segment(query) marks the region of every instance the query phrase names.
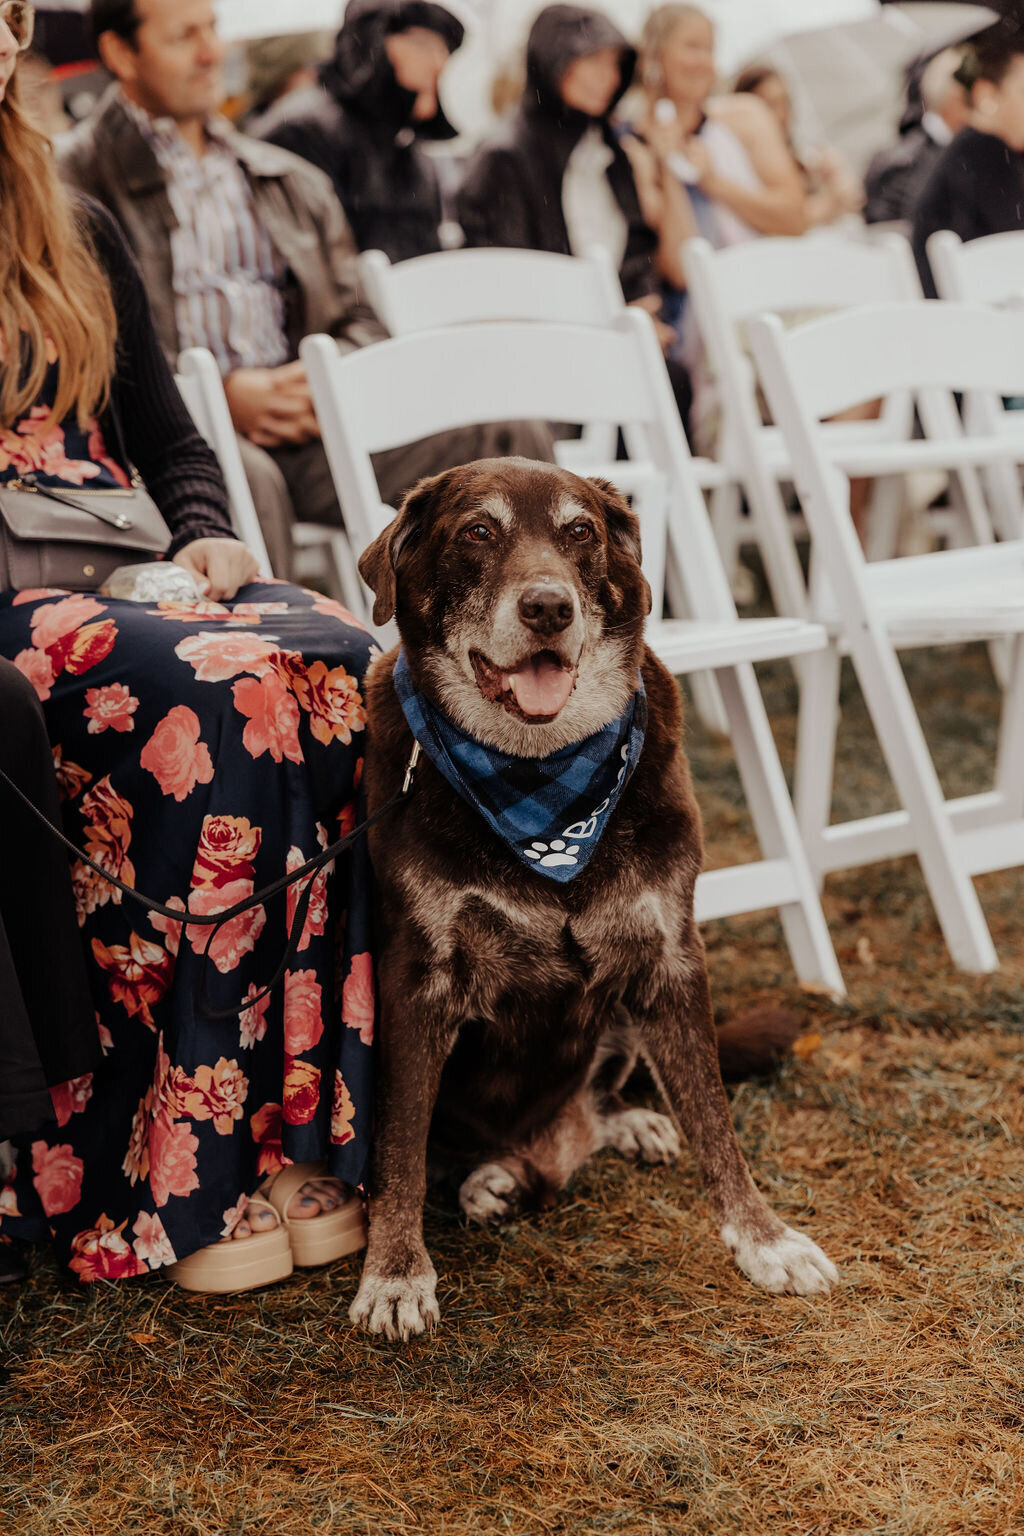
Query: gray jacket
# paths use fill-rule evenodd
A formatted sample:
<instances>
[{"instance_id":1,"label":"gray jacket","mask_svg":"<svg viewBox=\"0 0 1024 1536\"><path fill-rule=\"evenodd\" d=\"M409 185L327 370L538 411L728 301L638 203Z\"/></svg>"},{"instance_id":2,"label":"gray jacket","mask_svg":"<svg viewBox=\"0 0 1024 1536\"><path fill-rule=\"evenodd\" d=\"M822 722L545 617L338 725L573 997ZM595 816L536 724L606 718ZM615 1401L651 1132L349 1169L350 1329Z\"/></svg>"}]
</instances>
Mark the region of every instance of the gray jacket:
<instances>
[{"instance_id":1,"label":"gray jacket","mask_svg":"<svg viewBox=\"0 0 1024 1536\"><path fill-rule=\"evenodd\" d=\"M286 270L285 295L286 329L293 357L303 336L324 331L353 348L381 339L387 334L360 293L352 234L328 177L291 152L231 130L225 139L241 164L252 190L254 209ZM113 86L92 115L58 143L59 170L68 183L103 203L120 225L140 265L158 336L172 366L180 351L174 299L170 232L177 226L167 190L165 172L122 104L118 87Z\"/></svg>"}]
</instances>

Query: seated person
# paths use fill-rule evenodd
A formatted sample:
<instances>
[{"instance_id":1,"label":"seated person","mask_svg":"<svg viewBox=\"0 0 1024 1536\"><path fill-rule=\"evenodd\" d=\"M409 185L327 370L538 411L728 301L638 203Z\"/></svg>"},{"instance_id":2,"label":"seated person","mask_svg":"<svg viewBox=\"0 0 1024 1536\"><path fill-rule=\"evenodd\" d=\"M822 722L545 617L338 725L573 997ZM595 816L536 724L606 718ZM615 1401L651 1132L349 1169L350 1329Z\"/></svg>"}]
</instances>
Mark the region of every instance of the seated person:
<instances>
[{"instance_id":1,"label":"seated person","mask_svg":"<svg viewBox=\"0 0 1024 1536\"><path fill-rule=\"evenodd\" d=\"M715 33L712 21L695 5L674 3L657 7L646 21L641 43L645 111L637 127L645 134L660 125L666 136L673 166L686 183L700 232L718 249L765 235L800 235L808 228L807 196L801 173L774 112L755 95L711 95L716 79L714 55Z\"/></svg>"},{"instance_id":2,"label":"seated person","mask_svg":"<svg viewBox=\"0 0 1024 1536\"><path fill-rule=\"evenodd\" d=\"M968 95L956 75L962 60L962 50L950 48L936 55L923 70L913 100L910 93L896 143L876 153L866 170L864 218L867 223L897 222L909 225L917 199L941 153L968 121Z\"/></svg>"},{"instance_id":3,"label":"seated person","mask_svg":"<svg viewBox=\"0 0 1024 1536\"><path fill-rule=\"evenodd\" d=\"M222 57L211 0L92 0L91 15L101 54L116 80L97 111L61 145L60 168L67 182L101 201L120 224L141 265L162 347L172 366L183 348L204 345L217 357L272 564L282 575L290 569L292 519L340 525L342 520L298 348L305 334L326 331L346 349L378 340L386 333L359 294L351 234L328 178L309 164L279 147L239 134L215 110L223 94ZM526 425L467 428L376 457L381 496L392 506L420 476L475 458L511 452L550 459L550 439L546 431Z\"/></svg>"},{"instance_id":4,"label":"seated person","mask_svg":"<svg viewBox=\"0 0 1024 1536\"><path fill-rule=\"evenodd\" d=\"M29 39L31 11L0 14L0 151L7 179L0 207L0 345L21 364L0 370L0 486L28 478L62 496L116 494L136 467L171 531L170 558L190 573L206 596L198 606L139 602L50 589L0 591L0 656L22 673L43 706L69 837L105 868L172 907L218 912L304 862L354 818L364 720L360 682L373 650L370 636L338 605L280 583L255 583L256 559L233 537L220 469L185 410L156 337L140 275L113 219L94 202L71 198L58 181L50 147L19 106L15 63ZM83 1280L136 1276L207 1252L240 1289L281 1275L293 1241L271 1209L248 1219L247 1202L262 1180L294 1162L288 1219L345 1227L348 1247L359 1241L360 1212L350 1188L362 1179L368 1149L373 998L367 881L355 860L318 880L296 955L279 990L256 1001L284 954L291 903L251 909L217 933L204 967L209 931L148 915L79 860L71 869L85 978L77 1013L51 1014L52 1043L37 1035L47 990L39 976L29 1018L44 1080L33 1067L23 1026L20 1043L28 1075L5 1108L18 1151L17 1173L0 1198L0 1238L52 1239L59 1257ZM45 929L51 961L69 946L58 909ZM197 984L205 970L210 1009L229 1011L227 1023L197 1004ZM37 1124L42 1086L52 1092L53 1118ZM52 1007L70 1010L52 965ZM10 902L0 902L10 938ZM205 1286L201 1263L189 1283ZM3 1037L19 1026L8 1012Z\"/></svg>"},{"instance_id":5,"label":"seated person","mask_svg":"<svg viewBox=\"0 0 1024 1536\"><path fill-rule=\"evenodd\" d=\"M966 49L957 75L968 94L969 121L941 154L919 196L913 214L913 249L927 297L938 297L925 248L930 235L939 230L953 230L964 241L1024 228L1024 63L1024 39L997 25L974 40Z\"/></svg>"},{"instance_id":6,"label":"seated person","mask_svg":"<svg viewBox=\"0 0 1024 1536\"><path fill-rule=\"evenodd\" d=\"M319 84L284 98L252 131L312 162L331 178L359 250L382 249L393 262L441 250L442 198L434 165L419 140L455 137L437 98L440 78L450 56L463 42L463 26L443 5L421 0L349 0L332 56L321 68Z\"/></svg>"},{"instance_id":7,"label":"seated person","mask_svg":"<svg viewBox=\"0 0 1024 1536\"><path fill-rule=\"evenodd\" d=\"M793 104L789 86L781 73L768 64L751 64L737 76L733 88L737 95L751 94L763 101L774 114L784 135L786 144L803 177L806 195L806 215L809 228L825 226L860 211L864 201L863 189L841 152L832 146L824 146L802 156L798 155L793 142Z\"/></svg>"},{"instance_id":8,"label":"seated person","mask_svg":"<svg viewBox=\"0 0 1024 1536\"><path fill-rule=\"evenodd\" d=\"M655 145L617 136L610 123L614 108L631 83L637 55L617 28L599 12L571 5L545 7L533 24L527 46L527 75L521 108L500 138L481 147L470 162L457 199L457 212L469 246L510 247L584 256L596 244L608 249L618 269L625 299L660 314L660 280L683 281L680 246L695 230L684 191L664 167ZM688 405L688 383L683 369L670 370L685 422ZM675 341L673 333L662 326L663 346Z\"/></svg>"}]
</instances>

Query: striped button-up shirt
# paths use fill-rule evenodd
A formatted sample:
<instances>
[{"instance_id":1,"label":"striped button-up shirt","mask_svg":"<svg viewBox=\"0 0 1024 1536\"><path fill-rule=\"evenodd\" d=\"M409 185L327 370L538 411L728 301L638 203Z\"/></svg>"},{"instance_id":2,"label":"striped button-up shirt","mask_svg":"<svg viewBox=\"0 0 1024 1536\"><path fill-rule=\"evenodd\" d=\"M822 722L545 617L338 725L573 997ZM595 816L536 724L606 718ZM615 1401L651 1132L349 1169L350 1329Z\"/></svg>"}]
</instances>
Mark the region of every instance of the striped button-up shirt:
<instances>
[{"instance_id":1,"label":"striped button-up shirt","mask_svg":"<svg viewBox=\"0 0 1024 1536\"><path fill-rule=\"evenodd\" d=\"M225 376L239 368L276 367L288 361L290 353L284 325L283 266L256 215L246 174L223 138L217 118L208 121L206 152L197 159L171 119L155 119L124 97L124 105L166 173L168 197L178 226L170 233L176 317L180 347L205 347L212 352Z\"/></svg>"}]
</instances>

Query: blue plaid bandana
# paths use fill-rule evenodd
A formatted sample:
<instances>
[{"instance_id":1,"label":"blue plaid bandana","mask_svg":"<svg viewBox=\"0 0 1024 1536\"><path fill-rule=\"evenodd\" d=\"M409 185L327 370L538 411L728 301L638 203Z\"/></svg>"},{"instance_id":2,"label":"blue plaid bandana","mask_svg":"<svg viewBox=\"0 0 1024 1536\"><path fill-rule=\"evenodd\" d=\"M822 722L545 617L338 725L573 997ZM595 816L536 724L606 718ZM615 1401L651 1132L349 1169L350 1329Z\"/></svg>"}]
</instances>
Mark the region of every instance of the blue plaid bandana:
<instances>
[{"instance_id":1,"label":"blue plaid bandana","mask_svg":"<svg viewBox=\"0 0 1024 1536\"><path fill-rule=\"evenodd\" d=\"M469 736L414 688L403 648L394 669L395 688L409 727L425 753L460 796L475 808L524 865L553 880L566 884L586 866L636 766L643 748L647 718L646 693L639 673L637 691L624 714L590 737L543 758L523 758L496 751Z\"/></svg>"}]
</instances>

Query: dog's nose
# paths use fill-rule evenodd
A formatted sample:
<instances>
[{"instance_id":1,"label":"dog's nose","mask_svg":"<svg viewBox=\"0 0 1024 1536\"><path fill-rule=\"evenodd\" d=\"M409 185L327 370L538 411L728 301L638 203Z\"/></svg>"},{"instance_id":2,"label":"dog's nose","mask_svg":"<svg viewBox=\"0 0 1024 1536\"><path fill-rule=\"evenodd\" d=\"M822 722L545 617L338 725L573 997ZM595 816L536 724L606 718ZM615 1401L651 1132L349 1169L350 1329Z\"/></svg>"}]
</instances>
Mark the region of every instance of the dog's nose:
<instances>
[{"instance_id":1,"label":"dog's nose","mask_svg":"<svg viewBox=\"0 0 1024 1536\"><path fill-rule=\"evenodd\" d=\"M522 592L518 602L519 616L525 625L539 634L549 635L563 631L571 624L574 616L574 603L571 591L564 585L556 583L536 583Z\"/></svg>"}]
</instances>

